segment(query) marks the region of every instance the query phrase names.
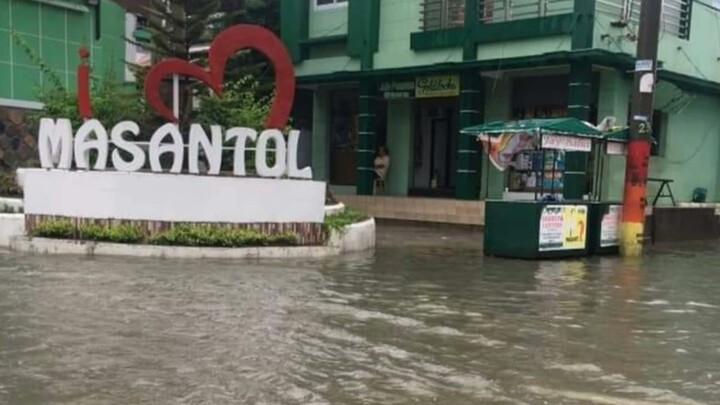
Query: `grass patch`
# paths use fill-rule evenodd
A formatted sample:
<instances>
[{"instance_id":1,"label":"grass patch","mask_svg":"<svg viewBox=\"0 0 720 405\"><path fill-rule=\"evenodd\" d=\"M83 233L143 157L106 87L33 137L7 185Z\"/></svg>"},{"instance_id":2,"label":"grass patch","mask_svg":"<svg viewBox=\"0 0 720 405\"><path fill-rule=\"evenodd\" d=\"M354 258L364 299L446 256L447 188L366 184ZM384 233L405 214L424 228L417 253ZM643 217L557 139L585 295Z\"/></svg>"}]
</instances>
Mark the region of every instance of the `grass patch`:
<instances>
[{"instance_id":1,"label":"grass patch","mask_svg":"<svg viewBox=\"0 0 720 405\"><path fill-rule=\"evenodd\" d=\"M348 208L336 213L326 216L323 225L326 232L333 231L339 231L352 224L368 219L367 215L359 211Z\"/></svg>"},{"instance_id":2,"label":"grass patch","mask_svg":"<svg viewBox=\"0 0 720 405\"><path fill-rule=\"evenodd\" d=\"M36 224L30 236L37 237L63 239L76 239L88 241L130 244L143 244L167 246L206 247L253 247L276 246L295 246L299 244L299 238L297 234L292 232L277 234L267 234L256 230L240 229L235 229L214 225L188 224L177 224L170 229L148 237L143 232L137 225L127 224L113 225L109 226L91 223L82 224L76 229L72 222L66 219L52 219Z\"/></svg>"}]
</instances>

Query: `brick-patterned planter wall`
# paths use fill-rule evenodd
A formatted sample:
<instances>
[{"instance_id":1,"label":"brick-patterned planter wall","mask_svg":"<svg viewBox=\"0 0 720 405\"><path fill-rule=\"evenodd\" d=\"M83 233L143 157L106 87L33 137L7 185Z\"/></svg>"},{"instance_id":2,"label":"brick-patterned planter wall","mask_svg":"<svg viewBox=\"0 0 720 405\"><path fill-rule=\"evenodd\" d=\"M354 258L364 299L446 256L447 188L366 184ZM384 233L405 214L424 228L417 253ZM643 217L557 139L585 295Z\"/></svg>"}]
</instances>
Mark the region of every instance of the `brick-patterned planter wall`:
<instances>
[{"instance_id":1,"label":"brick-patterned planter wall","mask_svg":"<svg viewBox=\"0 0 720 405\"><path fill-rule=\"evenodd\" d=\"M236 229L250 229L262 232L270 235L279 234L285 232L293 232L297 234L299 239L299 245L304 246L316 246L325 244L325 233L322 224L316 223L282 223L222 224L217 223L211 224L206 224ZM138 226L146 237L151 237L172 227L174 223L163 221L143 221L108 219L104 220L81 218L71 218L55 216L35 215L25 215L25 228L28 235L30 235L35 227L41 222L54 219L68 219L74 224L77 230L81 224L85 224L92 223L106 226L126 224L132 224Z\"/></svg>"}]
</instances>

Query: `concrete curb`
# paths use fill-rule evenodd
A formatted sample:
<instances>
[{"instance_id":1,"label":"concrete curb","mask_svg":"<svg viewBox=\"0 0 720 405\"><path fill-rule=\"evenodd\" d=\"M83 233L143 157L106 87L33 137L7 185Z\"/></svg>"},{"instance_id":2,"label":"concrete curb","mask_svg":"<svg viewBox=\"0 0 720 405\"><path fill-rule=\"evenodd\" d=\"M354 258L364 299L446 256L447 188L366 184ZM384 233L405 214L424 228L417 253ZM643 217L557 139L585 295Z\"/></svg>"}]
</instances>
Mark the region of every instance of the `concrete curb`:
<instances>
[{"instance_id":1,"label":"concrete curb","mask_svg":"<svg viewBox=\"0 0 720 405\"><path fill-rule=\"evenodd\" d=\"M23 214L0 214L0 248L5 247L9 247L11 239L25 234L25 222Z\"/></svg>"},{"instance_id":2,"label":"concrete curb","mask_svg":"<svg viewBox=\"0 0 720 405\"><path fill-rule=\"evenodd\" d=\"M371 219L366 221L349 226L341 232L333 232L327 246L273 247L227 248L188 247L170 246L137 245L38 238L31 238L23 236L24 230L14 229L15 235L9 234L9 242L4 245L0 239L0 246L8 246L13 251L37 254L56 255L113 256L121 256L151 258L196 259L210 258L215 259L281 259L322 258L336 256L346 253L366 251L375 248L375 221ZM24 229L24 219L22 215L13 215L18 218Z\"/></svg>"}]
</instances>

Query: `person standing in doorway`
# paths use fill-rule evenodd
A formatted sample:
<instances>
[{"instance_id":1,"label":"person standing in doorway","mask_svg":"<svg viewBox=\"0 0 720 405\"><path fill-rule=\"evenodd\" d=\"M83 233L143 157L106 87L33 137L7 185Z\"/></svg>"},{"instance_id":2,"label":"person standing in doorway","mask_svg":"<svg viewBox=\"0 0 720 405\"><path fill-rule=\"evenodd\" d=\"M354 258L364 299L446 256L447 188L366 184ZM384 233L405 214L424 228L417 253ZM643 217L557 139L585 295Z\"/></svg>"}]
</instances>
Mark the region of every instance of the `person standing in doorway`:
<instances>
[{"instance_id":1,"label":"person standing in doorway","mask_svg":"<svg viewBox=\"0 0 720 405\"><path fill-rule=\"evenodd\" d=\"M376 157L374 161L375 180L376 192L380 191L384 193L385 186L385 182L388 170L390 166L390 159L387 148L384 146L380 146Z\"/></svg>"}]
</instances>

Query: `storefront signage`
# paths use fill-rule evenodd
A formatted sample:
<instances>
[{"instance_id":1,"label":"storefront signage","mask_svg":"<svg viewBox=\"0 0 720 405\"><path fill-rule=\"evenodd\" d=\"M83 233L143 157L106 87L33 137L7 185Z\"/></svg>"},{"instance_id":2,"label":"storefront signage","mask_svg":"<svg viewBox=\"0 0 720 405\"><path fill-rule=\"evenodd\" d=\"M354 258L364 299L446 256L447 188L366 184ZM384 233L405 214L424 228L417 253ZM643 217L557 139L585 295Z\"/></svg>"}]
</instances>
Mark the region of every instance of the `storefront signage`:
<instances>
[{"instance_id":1,"label":"storefront signage","mask_svg":"<svg viewBox=\"0 0 720 405\"><path fill-rule=\"evenodd\" d=\"M235 176L245 176L245 149L252 145L255 151L255 171L260 177L279 178L283 176L306 179L312 178L311 168L297 168L299 131L290 131L287 137L278 129L286 125L293 103L295 91L295 76L291 59L281 40L270 31L260 26L240 24L224 30L212 41L209 51L207 69L187 61L171 58L160 61L148 71L145 81L145 97L148 105L169 122L154 131L146 151L132 140L140 135L140 126L132 121L123 121L108 129L93 116L89 87L89 66L82 64L78 67L78 97L79 113L86 121L78 128L72 128L71 120L44 118L40 121L38 137L40 163L43 168L93 170L105 170L109 163L118 172L136 172L142 169L148 160L151 172L180 173L186 166L191 174L199 174L200 154L204 153L208 166L208 174L217 175L221 170L223 145L231 141L234 145L233 171ZM169 76L185 76L192 77L205 84L221 98L223 93L223 77L227 60L236 52L248 47L266 55L272 64L276 77L276 95L265 123L266 130L259 132L251 128L190 125L187 136L183 136L175 113L164 103L160 91L162 81ZM165 154L173 155L171 168L163 168L160 157ZM268 164L267 156L272 142L275 162ZM80 54L87 59L87 50L81 50ZM95 153L94 159L90 159L91 150Z\"/></svg>"},{"instance_id":2,"label":"storefront signage","mask_svg":"<svg viewBox=\"0 0 720 405\"><path fill-rule=\"evenodd\" d=\"M619 228L621 217L621 213L622 207L619 205L612 205L608 207L608 212L603 215L601 226L600 247L610 247L619 245Z\"/></svg>"},{"instance_id":3,"label":"storefront signage","mask_svg":"<svg viewBox=\"0 0 720 405\"><path fill-rule=\"evenodd\" d=\"M385 82L381 83L379 90L382 95L382 98L387 99L409 99L415 97L415 93L416 83L413 81L405 81L401 82Z\"/></svg>"},{"instance_id":4,"label":"storefront signage","mask_svg":"<svg viewBox=\"0 0 720 405\"><path fill-rule=\"evenodd\" d=\"M543 208L540 220L539 229L539 252L551 251L580 250L586 248L587 220L587 207L580 205L550 205Z\"/></svg>"},{"instance_id":5,"label":"storefront signage","mask_svg":"<svg viewBox=\"0 0 720 405\"><path fill-rule=\"evenodd\" d=\"M444 76L434 76L420 77L416 79L416 98L422 98L451 97L459 96L460 90L460 80L458 75L446 75Z\"/></svg>"},{"instance_id":6,"label":"storefront signage","mask_svg":"<svg viewBox=\"0 0 720 405\"><path fill-rule=\"evenodd\" d=\"M606 153L609 155L625 155L626 153L626 146L624 143L618 142L608 142L606 148Z\"/></svg>"},{"instance_id":7,"label":"storefront signage","mask_svg":"<svg viewBox=\"0 0 720 405\"><path fill-rule=\"evenodd\" d=\"M592 149L592 140L590 139L559 135L542 135L542 149L552 149L569 151L590 152Z\"/></svg>"}]
</instances>

